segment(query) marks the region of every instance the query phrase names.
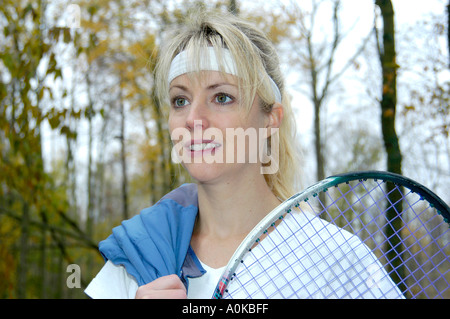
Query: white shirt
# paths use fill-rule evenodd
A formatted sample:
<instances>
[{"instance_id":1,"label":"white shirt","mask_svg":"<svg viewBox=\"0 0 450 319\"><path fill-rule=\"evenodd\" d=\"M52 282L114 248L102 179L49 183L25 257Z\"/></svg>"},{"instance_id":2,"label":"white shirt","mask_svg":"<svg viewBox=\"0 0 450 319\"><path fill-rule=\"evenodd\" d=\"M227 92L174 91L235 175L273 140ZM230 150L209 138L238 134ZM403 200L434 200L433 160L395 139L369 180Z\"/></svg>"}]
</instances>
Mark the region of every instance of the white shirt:
<instances>
[{"instance_id":1,"label":"white shirt","mask_svg":"<svg viewBox=\"0 0 450 319\"><path fill-rule=\"evenodd\" d=\"M86 289L85 292L88 296L94 299L134 299L138 288L138 284L134 277L128 274L124 266L114 264L110 261L107 261L106 263L97 275L91 282ZM223 272L225 267L214 269L201 262L202 267L206 270L205 274L196 278L189 278L188 299L210 299Z\"/></svg>"},{"instance_id":2,"label":"white shirt","mask_svg":"<svg viewBox=\"0 0 450 319\"><path fill-rule=\"evenodd\" d=\"M188 299L211 299L215 290L216 286L224 271L226 267L216 268L218 269L212 268L200 261L202 267L206 270L205 274L199 277L193 278L188 278L189 284L188 295Z\"/></svg>"},{"instance_id":3,"label":"white shirt","mask_svg":"<svg viewBox=\"0 0 450 319\"><path fill-rule=\"evenodd\" d=\"M138 288L138 284L134 277L127 272L124 266L114 264L108 260L94 279L93 279L85 290L85 293L90 297L94 299L134 299Z\"/></svg>"}]
</instances>

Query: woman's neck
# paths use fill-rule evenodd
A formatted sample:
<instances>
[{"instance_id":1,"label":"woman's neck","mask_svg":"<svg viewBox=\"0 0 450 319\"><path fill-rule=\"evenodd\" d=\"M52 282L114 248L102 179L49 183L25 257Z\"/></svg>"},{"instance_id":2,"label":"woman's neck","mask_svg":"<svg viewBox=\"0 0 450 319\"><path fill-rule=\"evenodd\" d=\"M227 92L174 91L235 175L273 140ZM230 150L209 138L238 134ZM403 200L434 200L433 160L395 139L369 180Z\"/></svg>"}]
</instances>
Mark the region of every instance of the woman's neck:
<instances>
[{"instance_id":1,"label":"woman's neck","mask_svg":"<svg viewBox=\"0 0 450 319\"><path fill-rule=\"evenodd\" d=\"M238 182L210 184L199 184L199 219L196 227L196 231L206 235L210 234L222 238L228 238L231 236L240 236L245 235L265 216L281 202L276 197L272 192L261 174L261 178L251 179L242 179Z\"/></svg>"},{"instance_id":2,"label":"woman's neck","mask_svg":"<svg viewBox=\"0 0 450 319\"><path fill-rule=\"evenodd\" d=\"M199 204L199 213L191 241L191 245L199 259L210 267L217 268L224 266L242 241L258 222L280 203L271 191L262 176L262 180L253 181L249 179L243 180L239 182L215 184L199 184L198 192Z\"/></svg>"}]
</instances>

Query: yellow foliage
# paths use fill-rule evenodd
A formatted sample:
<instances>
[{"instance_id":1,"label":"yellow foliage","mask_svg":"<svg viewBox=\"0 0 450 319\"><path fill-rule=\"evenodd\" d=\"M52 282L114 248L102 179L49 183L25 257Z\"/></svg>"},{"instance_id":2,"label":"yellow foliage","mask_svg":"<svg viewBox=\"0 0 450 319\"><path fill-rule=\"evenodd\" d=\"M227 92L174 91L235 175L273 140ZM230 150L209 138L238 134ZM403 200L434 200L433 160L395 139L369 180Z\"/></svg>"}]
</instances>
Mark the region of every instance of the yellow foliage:
<instances>
[{"instance_id":1,"label":"yellow foliage","mask_svg":"<svg viewBox=\"0 0 450 319\"><path fill-rule=\"evenodd\" d=\"M88 63L90 64L94 61L100 57L105 56L108 50L108 43L106 40L102 40L104 41L100 41L95 47L89 49L88 52Z\"/></svg>"},{"instance_id":2,"label":"yellow foliage","mask_svg":"<svg viewBox=\"0 0 450 319\"><path fill-rule=\"evenodd\" d=\"M18 225L13 219L2 217L4 218L0 218L0 298L14 298L16 275L16 271L17 263L11 248L14 247L14 243L18 240L19 236Z\"/></svg>"}]
</instances>

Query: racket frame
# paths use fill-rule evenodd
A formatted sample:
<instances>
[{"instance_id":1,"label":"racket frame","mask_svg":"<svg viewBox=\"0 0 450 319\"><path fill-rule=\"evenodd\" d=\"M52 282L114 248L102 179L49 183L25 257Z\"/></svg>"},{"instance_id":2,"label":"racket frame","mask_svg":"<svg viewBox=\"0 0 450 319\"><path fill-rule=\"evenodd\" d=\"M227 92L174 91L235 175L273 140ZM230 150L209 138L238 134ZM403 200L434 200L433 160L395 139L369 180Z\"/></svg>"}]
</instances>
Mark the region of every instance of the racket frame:
<instances>
[{"instance_id":1,"label":"racket frame","mask_svg":"<svg viewBox=\"0 0 450 319\"><path fill-rule=\"evenodd\" d=\"M413 192L419 194L422 200L426 199L430 204L443 218L446 223L450 225L450 208L444 201L425 186L411 179L401 175L384 171L360 171L336 175L331 176L321 181L290 197L274 209L254 227L237 248L226 267L212 297L214 299L221 299L226 291L226 287L233 278L236 269L242 261L244 256L253 246L259 242L261 237L268 233L269 229L274 226L277 221L281 220L286 213L290 213L293 208L299 206L302 202L307 201L311 197L316 197L320 192L325 192L330 188L340 184L347 183L353 181L370 179L393 183L407 188Z\"/></svg>"}]
</instances>

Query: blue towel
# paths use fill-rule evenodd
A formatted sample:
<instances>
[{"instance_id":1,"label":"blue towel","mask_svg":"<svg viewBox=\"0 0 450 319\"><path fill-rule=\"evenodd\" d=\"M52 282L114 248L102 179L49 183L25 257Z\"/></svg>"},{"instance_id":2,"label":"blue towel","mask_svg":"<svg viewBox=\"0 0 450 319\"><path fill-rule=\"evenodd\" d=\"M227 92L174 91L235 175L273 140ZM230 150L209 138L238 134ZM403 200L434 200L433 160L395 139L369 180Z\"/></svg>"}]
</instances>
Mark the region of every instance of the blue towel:
<instances>
[{"instance_id":1,"label":"blue towel","mask_svg":"<svg viewBox=\"0 0 450 319\"><path fill-rule=\"evenodd\" d=\"M114 228L110 236L99 243L99 249L103 257L117 265L123 265L129 274L135 277L139 286L144 285L162 276L173 274L181 275L181 270L189 247L198 208L197 186L193 184L184 184L165 196L153 206L145 209L139 214L128 220L122 222L120 226Z\"/></svg>"}]
</instances>

